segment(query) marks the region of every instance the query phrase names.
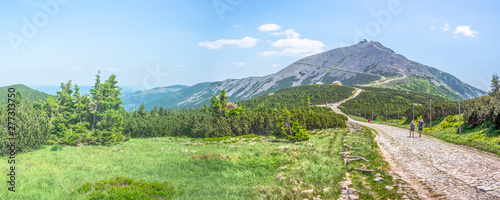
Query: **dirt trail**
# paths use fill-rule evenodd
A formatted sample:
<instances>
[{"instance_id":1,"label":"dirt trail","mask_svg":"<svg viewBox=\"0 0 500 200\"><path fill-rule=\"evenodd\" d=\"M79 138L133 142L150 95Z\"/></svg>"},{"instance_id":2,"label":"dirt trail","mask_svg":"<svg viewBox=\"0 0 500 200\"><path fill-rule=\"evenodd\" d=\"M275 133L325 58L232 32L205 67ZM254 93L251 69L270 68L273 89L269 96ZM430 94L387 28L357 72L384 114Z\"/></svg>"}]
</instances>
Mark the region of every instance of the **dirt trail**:
<instances>
[{"instance_id":1,"label":"dirt trail","mask_svg":"<svg viewBox=\"0 0 500 200\"><path fill-rule=\"evenodd\" d=\"M466 200L477 199L500 199L500 157L494 156L465 148L425 135L420 138L408 138L408 130L390 126L378 124L361 122L349 118L350 122L358 123L376 130L379 134L375 139L379 145L384 156L394 171L414 188L422 199L462 199ZM335 112L343 114L337 107L345 101L329 105ZM354 95L347 100L355 98L361 91L359 88Z\"/></svg>"},{"instance_id":2,"label":"dirt trail","mask_svg":"<svg viewBox=\"0 0 500 200\"><path fill-rule=\"evenodd\" d=\"M382 82L378 82L381 80L377 80L376 83L369 84L363 85L361 86L365 87L374 86L378 86L382 84L388 83L394 81L403 79L407 77L406 74L402 73L403 75L403 77L400 77L392 79L387 79L384 77L383 76Z\"/></svg>"}]
</instances>

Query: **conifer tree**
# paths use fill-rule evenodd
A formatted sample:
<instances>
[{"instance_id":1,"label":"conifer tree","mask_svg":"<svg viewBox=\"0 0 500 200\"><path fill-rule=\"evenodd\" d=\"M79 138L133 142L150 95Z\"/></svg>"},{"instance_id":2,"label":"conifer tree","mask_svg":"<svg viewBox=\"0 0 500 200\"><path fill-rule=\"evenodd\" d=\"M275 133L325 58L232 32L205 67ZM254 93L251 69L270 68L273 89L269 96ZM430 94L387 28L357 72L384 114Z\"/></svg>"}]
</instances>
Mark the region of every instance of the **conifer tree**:
<instances>
[{"instance_id":1,"label":"conifer tree","mask_svg":"<svg viewBox=\"0 0 500 200\"><path fill-rule=\"evenodd\" d=\"M495 74L494 74L491 81L491 93L489 93L493 95L496 94L500 91L500 89L499 76Z\"/></svg>"}]
</instances>

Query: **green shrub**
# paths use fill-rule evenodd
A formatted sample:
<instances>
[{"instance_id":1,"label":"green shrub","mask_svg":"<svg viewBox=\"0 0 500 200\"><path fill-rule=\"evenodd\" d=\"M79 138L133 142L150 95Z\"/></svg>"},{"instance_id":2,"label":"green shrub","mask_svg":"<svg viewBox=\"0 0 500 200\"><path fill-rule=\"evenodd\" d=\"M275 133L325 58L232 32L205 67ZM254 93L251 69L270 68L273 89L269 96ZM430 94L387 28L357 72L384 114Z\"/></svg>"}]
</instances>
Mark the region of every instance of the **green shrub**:
<instances>
[{"instance_id":1,"label":"green shrub","mask_svg":"<svg viewBox=\"0 0 500 200\"><path fill-rule=\"evenodd\" d=\"M275 126L275 131L274 129L273 134L279 137L286 137L289 141L294 142L301 141L305 141L309 140L309 134L306 133L307 129L303 128L297 121L290 121L290 118L293 117L289 111L285 108L281 116L279 121L277 122Z\"/></svg>"},{"instance_id":2,"label":"green shrub","mask_svg":"<svg viewBox=\"0 0 500 200\"><path fill-rule=\"evenodd\" d=\"M90 199L139 199L143 200L156 199L172 199L176 195L180 195L185 192L181 189L177 189L168 182L159 183L157 182L135 181L130 178L119 177L115 178L112 178L99 181L94 184L88 182L82 185L76 189L77 192L87 194Z\"/></svg>"},{"instance_id":3,"label":"green shrub","mask_svg":"<svg viewBox=\"0 0 500 200\"><path fill-rule=\"evenodd\" d=\"M255 138L260 137L258 135L254 134L247 134L249 135L245 135L239 136L242 138Z\"/></svg>"},{"instance_id":4,"label":"green shrub","mask_svg":"<svg viewBox=\"0 0 500 200\"><path fill-rule=\"evenodd\" d=\"M290 135L285 132L285 134L288 140L293 142L302 141L306 141L310 139L309 134L306 133L307 130L301 126L300 125L298 122L294 122L292 126L292 131L293 135Z\"/></svg>"},{"instance_id":5,"label":"green shrub","mask_svg":"<svg viewBox=\"0 0 500 200\"><path fill-rule=\"evenodd\" d=\"M16 105L14 121L15 127L16 147L16 152L19 153L26 152L38 149L50 139L52 125L50 123L50 119L41 111L34 108L29 102L25 101ZM7 139L10 138L8 126L8 114L7 107L0 104L0 157L10 153L8 146L10 141Z\"/></svg>"},{"instance_id":6,"label":"green shrub","mask_svg":"<svg viewBox=\"0 0 500 200\"><path fill-rule=\"evenodd\" d=\"M52 145L51 151L59 151L63 149L63 146L61 145L54 145L53 147Z\"/></svg>"},{"instance_id":7,"label":"green shrub","mask_svg":"<svg viewBox=\"0 0 500 200\"><path fill-rule=\"evenodd\" d=\"M231 138L231 136L225 136L223 137L219 137L205 138L202 140L209 141L217 141L230 140Z\"/></svg>"}]
</instances>

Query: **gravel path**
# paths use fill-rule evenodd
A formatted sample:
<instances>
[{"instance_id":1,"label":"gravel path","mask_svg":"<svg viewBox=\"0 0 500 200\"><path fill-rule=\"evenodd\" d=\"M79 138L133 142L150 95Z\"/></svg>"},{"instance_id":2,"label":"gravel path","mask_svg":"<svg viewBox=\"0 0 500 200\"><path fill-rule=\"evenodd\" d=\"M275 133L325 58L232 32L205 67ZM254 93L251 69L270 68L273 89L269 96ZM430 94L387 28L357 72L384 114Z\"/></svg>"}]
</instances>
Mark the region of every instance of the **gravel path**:
<instances>
[{"instance_id":1,"label":"gravel path","mask_svg":"<svg viewBox=\"0 0 500 200\"><path fill-rule=\"evenodd\" d=\"M348 120L375 129L378 133L376 140L384 156L391 166L392 169L415 189L416 189L420 197L424 199L462 199L466 200L477 199L500 199L500 157L494 156L465 148L425 135L420 138L408 138L408 130L385 125L361 122L350 119ZM342 102L330 105L336 113L342 113L337 108ZM359 90L351 98L355 97L359 94Z\"/></svg>"}]
</instances>

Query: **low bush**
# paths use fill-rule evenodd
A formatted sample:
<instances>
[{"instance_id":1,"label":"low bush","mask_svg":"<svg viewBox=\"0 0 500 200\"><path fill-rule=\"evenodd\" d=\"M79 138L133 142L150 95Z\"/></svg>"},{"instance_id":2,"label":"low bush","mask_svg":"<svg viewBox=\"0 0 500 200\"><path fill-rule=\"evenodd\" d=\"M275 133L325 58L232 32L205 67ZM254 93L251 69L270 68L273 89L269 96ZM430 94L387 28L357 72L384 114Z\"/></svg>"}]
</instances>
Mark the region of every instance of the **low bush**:
<instances>
[{"instance_id":1,"label":"low bush","mask_svg":"<svg viewBox=\"0 0 500 200\"><path fill-rule=\"evenodd\" d=\"M219 137L205 138L202 140L209 141L217 141L230 140L231 138L231 136L225 136L223 137Z\"/></svg>"},{"instance_id":2,"label":"low bush","mask_svg":"<svg viewBox=\"0 0 500 200\"><path fill-rule=\"evenodd\" d=\"M17 104L15 110L8 111L6 105L0 105L0 156L4 156L10 154L10 150L9 146L11 141L7 138L16 138L15 143L15 151L18 153L26 152L38 149L49 140L51 133L50 133L52 126L48 117L43 115L41 111L34 108L32 106L28 101ZM8 117L13 116L9 112L14 112L14 121L10 121L15 129L8 129ZM8 133L12 130L14 134L13 136Z\"/></svg>"},{"instance_id":3,"label":"low bush","mask_svg":"<svg viewBox=\"0 0 500 200\"><path fill-rule=\"evenodd\" d=\"M54 151L59 151L63 149L63 146L61 145L53 145L55 146L51 146L53 147L49 150Z\"/></svg>"}]
</instances>

